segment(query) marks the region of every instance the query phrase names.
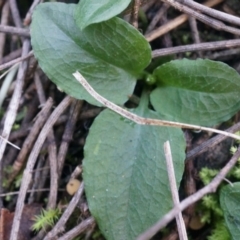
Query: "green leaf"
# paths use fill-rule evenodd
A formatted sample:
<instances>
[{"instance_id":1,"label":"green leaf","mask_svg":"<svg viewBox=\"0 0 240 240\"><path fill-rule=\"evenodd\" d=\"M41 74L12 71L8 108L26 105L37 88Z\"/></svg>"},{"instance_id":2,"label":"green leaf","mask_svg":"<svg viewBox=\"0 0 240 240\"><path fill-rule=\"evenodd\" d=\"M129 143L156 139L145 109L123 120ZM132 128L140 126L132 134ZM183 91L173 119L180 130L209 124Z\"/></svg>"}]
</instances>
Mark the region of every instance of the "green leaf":
<instances>
[{"instance_id":1,"label":"green leaf","mask_svg":"<svg viewBox=\"0 0 240 240\"><path fill-rule=\"evenodd\" d=\"M103 23L90 25L85 31L80 31L73 18L73 13L76 7L74 4L54 3L45 3L39 5L34 12L31 27L32 44L35 56L38 60L41 67L47 75L59 88L75 98L84 99L93 104L101 105L89 95L75 79L71 74L78 70L86 78L96 91L110 100L118 104L123 104L132 93L135 86L136 75L141 71L149 64L151 57L150 46L141 34L130 25L122 20L115 18ZM118 24L118 30L114 29ZM115 53L112 49L115 48Z\"/></svg>"},{"instance_id":2,"label":"green leaf","mask_svg":"<svg viewBox=\"0 0 240 240\"><path fill-rule=\"evenodd\" d=\"M83 175L86 193L90 210L92 214L97 221L101 231L108 240L112 239L117 240L127 239L129 240L133 239L153 224L167 212L172 208L172 200L170 192L163 148L164 141L169 140L171 145L177 183L179 184L181 179L184 167L185 149L185 143L182 131L174 128L138 125L123 118L110 110L104 110L95 120L89 132L84 150ZM156 113L140 106L132 112L142 116L152 118L159 118Z\"/></svg>"},{"instance_id":3,"label":"green leaf","mask_svg":"<svg viewBox=\"0 0 240 240\"><path fill-rule=\"evenodd\" d=\"M113 17L116 16L124 10L130 4L131 0L106 0L102 1L90 0L81 0L78 4L76 11L76 15L75 15L77 23L78 23L81 29L83 29L89 25L95 23L97 23L108 20Z\"/></svg>"},{"instance_id":4,"label":"green leaf","mask_svg":"<svg viewBox=\"0 0 240 240\"><path fill-rule=\"evenodd\" d=\"M240 108L240 76L234 69L223 63L209 60L204 60L200 59L196 60L190 60L185 59L172 61L161 66L154 71L154 74L157 79L159 86L151 93L151 102L156 111L161 114L162 119L194 124L211 126L227 120L237 112Z\"/></svg>"},{"instance_id":5,"label":"green leaf","mask_svg":"<svg viewBox=\"0 0 240 240\"><path fill-rule=\"evenodd\" d=\"M240 187L240 182L236 182L231 185L226 185L228 186L223 187L220 193L220 203L223 210L224 216L225 221L230 232L233 240L239 240L240 238Z\"/></svg>"}]
</instances>

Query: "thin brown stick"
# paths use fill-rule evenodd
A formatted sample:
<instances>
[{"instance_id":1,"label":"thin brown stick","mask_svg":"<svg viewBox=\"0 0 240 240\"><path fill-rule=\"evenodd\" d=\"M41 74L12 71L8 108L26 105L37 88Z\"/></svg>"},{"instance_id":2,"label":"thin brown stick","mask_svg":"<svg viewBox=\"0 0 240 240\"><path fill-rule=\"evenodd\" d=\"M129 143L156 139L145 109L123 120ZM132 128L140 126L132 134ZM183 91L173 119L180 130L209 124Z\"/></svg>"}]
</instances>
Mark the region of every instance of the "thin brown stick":
<instances>
[{"instance_id":1,"label":"thin brown stick","mask_svg":"<svg viewBox=\"0 0 240 240\"><path fill-rule=\"evenodd\" d=\"M16 1L17 0L9 0L10 7L12 15L13 20L16 27L20 28L24 27L23 26L20 15Z\"/></svg>"},{"instance_id":2,"label":"thin brown stick","mask_svg":"<svg viewBox=\"0 0 240 240\"><path fill-rule=\"evenodd\" d=\"M37 93L39 100L39 101L41 105L44 104L45 104L46 100L46 98L44 90L43 85L39 76L38 72L36 71L34 75L34 81L36 88Z\"/></svg>"},{"instance_id":3,"label":"thin brown stick","mask_svg":"<svg viewBox=\"0 0 240 240\"><path fill-rule=\"evenodd\" d=\"M201 189L197 192L183 200L179 205L175 207L165 215L155 224L143 233L142 234L138 236L137 240L145 240L149 239L157 233L160 229L164 227L172 220L173 220L176 215L191 205L199 200L207 194L215 192L217 188L222 181L226 176L227 174L237 162L240 156L240 146L235 154L225 166L212 181L208 185Z\"/></svg>"},{"instance_id":4,"label":"thin brown stick","mask_svg":"<svg viewBox=\"0 0 240 240\"><path fill-rule=\"evenodd\" d=\"M28 188L32 178L32 171L36 162L38 156L42 146L49 133L49 132L54 124L58 118L65 110L68 107L72 100L72 98L68 96L63 100L53 112L45 124L32 150L27 163L26 167L24 171L20 189L20 191L17 203L15 212L14 217L11 234L10 236L10 240L17 240L22 213L24 204L24 202Z\"/></svg>"},{"instance_id":5,"label":"thin brown stick","mask_svg":"<svg viewBox=\"0 0 240 240\"><path fill-rule=\"evenodd\" d=\"M45 240L49 240L54 239L57 235L57 234L62 232L66 229L65 228L66 223L77 205L83 193L84 188L84 184L82 183L72 199L68 205L68 206L65 210L58 222L56 223L54 227L47 235L44 239Z\"/></svg>"},{"instance_id":6,"label":"thin brown stick","mask_svg":"<svg viewBox=\"0 0 240 240\"><path fill-rule=\"evenodd\" d=\"M13 60L21 56L22 50L22 48L20 48L16 50L11 52L7 55L6 55L2 58L0 60L0 65Z\"/></svg>"},{"instance_id":7,"label":"thin brown stick","mask_svg":"<svg viewBox=\"0 0 240 240\"><path fill-rule=\"evenodd\" d=\"M57 192L59 175L58 168L57 146L56 143L53 129L51 129L47 137L48 147L49 163L51 167L50 170L50 189L48 201L47 205L47 209L53 209L56 207L57 199ZM34 81L36 86L37 92L39 99L41 105L45 104L46 100L46 98L41 81L39 76L36 72L34 75Z\"/></svg>"},{"instance_id":8,"label":"thin brown stick","mask_svg":"<svg viewBox=\"0 0 240 240\"><path fill-rule=\"evenodd\" d=\"M152 41L158 37L159 37L174 29L185 22L188 18L188 15L186 14L181 14L180 16L170 21L164 25L153 31L145 35L146 38L148 42ZM210 0L206 2L203 4L209 7L212 7L222 2L224 0Z\"/></svg>"},{"instance_id":9,"label":"thin brown stick","mask_svg":"<svg viewBox=\"0 0 240 240\"><path fill-rule=\"evenodd\" d=\"M172 197L173 202L175 207L177 207L179 204L179 200L178 189L177 187L175 173L173 163L171 150L169 141L168 141L164 143L164 150L166 162L167 169L170 186ZM176 219L179 237L180 240L187 240L187 234L185 224L183 219L182 212L180 212L180 213L176 215Z\"/></svg>"},{"instance_id":10,"label":"thin brown stick","mask_svg":"<svg viewBox=\"0 0 240 240\"><path fill-rule=\"evenodd\" d=\"M169 32L168 32L164 34L161 39L162 44L163 48L165 48L172 47L173 45L172 41L172 37L171 37ZM164 12L164 13L161 19L160 20L160 25L163 25L169 22L168 15L167 17L167 12Z\"/></svg>"},{"instance_id":11,"label":"thin brown stick","mask_svg":"<svg viewBox=\"0 0 240 240\"><path fill-rule=\"evenodd\" d=\"M30 37L30 35L29 30L24 29L15 27L8 26L2 25L0 25L0 32L5 33L13 34L25 37Z\"/></svg>"},{"instance_id":12,"label":"thin brown stick","mask_svg":"<svg viewBox=\"0 0 240 240\"><path fill-rule=\"evenodd\" d=\"M23 99L25 99L25 101L21 104L22 106L26 104L27 105L26 110L27 108L26 115L25 113L23 120L22 118L21 124L19 129L24 129L28 128L29 130L30 125L32 125L33 118L35 117L38 111L38 107L37 109L39 103L37 97L38 96L34 96L32 100L33 101L26 102L27 96L26 99L23 95ZM20 152L13 148L10 148L8 152L5 154L5 158L4 165L7 166L12 165L17 158L17 157ZM19 139L15 142L18 146L22 146L24 139ZM9 174L13 171L10 171L10 173L6 173L8 177L5 176L5 178L9 180L10 179ZM28 94L26 90L25 91L25 96Z\"/></svg>"},{"instance_id":13,"label":"thin brown stick","mask_svg":"<svg viewBox=\"0 0 240 240\"><path fill-rule=\"evenodd\" d=\"M179 10L179 11L184 12L190 16L191 16L208 25L215 29L220 30L222 30L236 35L240 35L240 30L236 28L227 26L222 22L211 17L209 17L184 5L179 3L174 0L162 0L162 1L167 3Z\"/></svg>"},{"instance_id":14,"label":"thin brown stick","mask_svg":"<svg viewBox=\"0 0 240 240\"><path fill-rule=\"evenodd\" d=\"M35 170L34 172L33 170L33 177L32 181L33 183L31 186L31 190L34 190L44 188L46 181L49 177L50 166L49 163L48 159L46 159L46 155L44 151L43 153L39 155ZM29 195L29 196L27 199L27 203L30 204L35 203L33 202L38 202L39 200L38 196L43 194L41 193L43 192L37 192L39 193L33 192L32 191ZM50 189L49 190L50 192Z\"/></svg>"},{"instance_id":15,"label":"thin brown stick","mask_svg":"<svg viewBox=\"0 0 240 240\"><path fill-rule=\"evenodd\" d=\"M9 7L9 2L5 2L5 3L2 9L1 18L1 24L0 26L4 26L8 25L9 17L10 8ZM0 59L2 59L4 52L4 48L5 44L6 34L2 33L0 33Z\"/></svg>"},{"instance_id":16,"label":"thin brown stick","mask_svg":"<svg viewBox=\"0 0 240 240\"><path fill-rule=\"evenodd\" d=\"M240 136L222 131L217 129L210 128L194 125L176 122L170 121L160 120L156 119L144 118L130 112L124 109L109 101L97 93L84 78L78 71L74 73L73 74L73 75L76 79L89 93L92 96L98 101L104 105L108 108L126 118L132 121L142 125L146 125L165 126L181 128L192 129L207 131L210 132L219 133L232 138L240 140Z\"/></svg>"},{"instance_id":17,"label":"thin brown stick","mask_svg":"<svg viewBox=\"0 0 240 240\"><path fill-rule=\"evenodd\" d=\"M57 157L57 148L53 130L53 128L51 128L47 137L48 147L49 158L50 170L50 189L48 201L47 205L47 209L54 209L56 206L57 202L57 198L58 180L59 176L58 175L58 169L57 162L58 164ZM55 121L58 119L54 120Z\"/></svg>"},{"instance_id":18,"label":"thin brown stick","mask_svg":"<svg viewBox=\"0 0 240 240\"><path fill-rule=\"evenodd\" d=\"M151 7L151 6L155 3L153 2L157 0L138 0L141 7L145 9L146 10L142 10L145 11ZM132 5L134 5L134 1L132 1L130 5L129 3L129 5L123 12L123 14L127 15L127 14L131 13L131 10L132 12L134 6Z\"/></svg>"},{"instance_id":19,"label":"thin brown stick","mask_svg":"<svg viewBox=\"0 0 240 240\"><path fill-rule=\"evenodd\" d=\"M146 34L150 32L154 29L156 25L168 9L169 7L169 5L165 3L163 3L163 5L159 8L158 12L157 12L148 26L145 33Z\"/></svg>"},{"instance_id":20,"label":"thin brown stick","mask_svg":"<svg viewBox=\"0 0 240 240\"><path fill-rule=\"evenodd\" d=\"M233 59L234 55L235 55L239 56L240 52L240 48L231 48L233 49L228 49L215 52L210 52L205 54L204 57L204 58L209 59L211 59L216 60L214 59L220 60L220 59L225 62L226 61ZM240 71L236 68L238 67L234 67L236 71L237 71L239 72Z\"/></svg>"},{"instance_id":21,"label":"thin brown stick","mask_svg":"<svg viewBox=\"0 0 240 240\"><path fill-rule=\"evenodd\" d=\"M31 51L25 56L23 56L19 58L13 60L9 62L5 63L1 65L0 66L0 71L1 71L12 66L21 62L33 56L33 51Z\"/></svg>"},{"instance_id":22,"label":"thin brown stick","mask_svg":"<svg viewBox=\"0 0 240 240\"><path fill-rule=\"evenodd\" d=\"M32 148L36 138L37 138L42 127L49 116L50 115L50 111L53 105L53 101L50 97L39 114L33 126L32 127L31 131L28 136L25 140L23 144L22 148L16 160L13 165L12 171L8 178L8 184L9 186L14 179L17 175L18 175L22 168L28 155Z\"/></svg>"},{"instance_id":23,"label":"thin brown stick","mask_svg":"<svg viewBox=\"0 0 240 240\"><path fill-rule=\"evenodd\" d=\"M22 92L23 86L24 81L28 65L29 64L26 61L22 62L18 70L17 78L15 88L7 111L1 136L5 139L8 139L13 125L16 118ZM3 155L5 151L7 143L0 138L0 182L4 181L3 180L2 178L3 176ZM28 53L30 46L29 40L25 40L23 44L23 49L22 56L24 56ZM2 194L3 190L3 186L1 185L0 185L0 191ZM0 206L2 206L2 203L0 199Z\"/></svg>"},{"instance_id":24,"label":"thin brown stick","mask_svg":"<svg viewBox=\"0 0 240 240\"><path fill-rule=\"evenodd\" d=\"M193 159L189 159L191 160L185 161L185 165L183 181L185 196L188 197L197 192L197 189L195 175L196 171L195 170ZM189 226L190 219L196 214L196 204L194 203L185 209L184 214L185 225L188 226Z\"/></svg>"},{"instance_id":25,"label":"thin brown stick","mask_svg":"<svg viewBox=\"0 0 240 240\"><path fill-rule=\"evenodd\" d=\"M228 14L205 6L194 1L188 0L179 0L179 2L191 8L206 14L210 16L226 22L240 26L240 19L239 17Z\"/></svg>"},{"instance_id":26,"label":"thin brown stick","mask_svg":"<svg viewBox=\"0 0 240 240\"><path fill-rule=\"evenodd\" d=\"M191 31L192 38L194 43L197 44L201 43L199 32L197 26L197 22L195 18L193 17L189 17L189 19L188 19ZM199 57L201 57L202 59L203 55L202 57L202 52L198 52Z\"/></svg>"},{"instance_id":27,"label":"thin brown stick","mask_svg":"<svg viewBox=\"0 0 240 240\"><path fill-rule=\"evenodd\" d=\"M38 192L47 192L51 189L47 188L40 188L42 189L38 189L28 190L27 193ZM10 192L2 194L0 194L0 197L5 197L10 196L17 195L21 192L17 191L13 191L15 192ZM59 189L57 190L63 192L67 190L63 189Z\"/></svg>"},{"instance_id":28,"label":"thin brown stick","mask_svg":"<svg viewBox=\"0 0 240 240\"><path fill-rule=\"evenodd\" d=\"M132 7L131 17L131 21L132 25L136 28L138 28L138 15L141 2L140 0L133 0Z\"/></svg>"},{"instance_id":29,"label":"thin brown stick","mask_svg":"<svg viewBox=\"0 0 240 240\"><path fill-rule=\"evenodd\" d=\"M74 170L71 175L71 179L77 179L78 177L82 172L82 165L81 164L77 166Z\"/></svg>"},{"instance_id":30,"label":"thin brown stick","mask_svg":"<svg viewBox=\"0 0 240 240\"><path fill-rule=\"evenodd\" d=\"M23 84L28 64L26 63L28 62L22 62L21 66L20 66L18 71L15 89L9 105L8 110L5 121L3 130L1 136L6 139L8 139L11 130L17 115L17 110L20 102L20 98L22 93ZM2 160L3 154L5 150L6 144L6 142L1 139L0 140L0 163ZM24 56L28 53L30 45L29 40L25 40L23 47L23 51L22 56Z\"/></svg>"},{"instance_id":31,"label":"thin brown stick","mask_svg":"<svg viewBox=\"0 0 240 240\"><path fill-rule=\"evenodd\" d=\"M73 239L78 236L86 230L90 228L94 225L95 221L93 217L89 217L88 219L84 220L78 225L72 229L68 232L63 235L62 237L58 238L58 240L66 240Z\"/></svg>"},{"instance_id":32,"label":"thin brown stick","mask_svg":"<svg viewBox=\"0 0 240 240\"><path fill-rule=\"evenodd\" d=\"M186 156L186 160L188 160L192 158L194 158L200 154L208 150L208 149L213 147L227 138L226 136L222 135L218 135L204 142L200 145L196 147L188 152L187 152ZM224 131L234 133L240 130L240 122Z\"/></svg>"},{"instance_id":33,"label":"thin brown stick","mask_svg":"<svg viewBox=\"0 0 240 240\"><path fill-rule=\"evenodd\" d=\"M155 58L162 56L164 56L174 54L185 52L202 51L214 50L221 49L237 47L240 47L240 41L239 39L235 39L233 40L219 41L213 42L201 43L197 44L193 44L181 46L173 47L164 49L160 49L152 51L152 57Z\"/></svg>"},{"instance_id":34,"label":"thin brown stick","mask_svg":"<svg viewBox=\"0 0 240 240\"><path fill-rule=\"evenodd\" d=\"M26 99L23 105L27 105L27 111L21 123L21 126L29 126L30 122L31 124L32 122L39 111L38 107L39 105L38 97L34 94L32 98L31 97L31 102L28 103ZM24 96L27 100L29 98L28 95L33 94L35 92L34 83L31 83L29 87L25 90Z\"/></svg>"},{"instance_id":35,"label":"thin brown stick","mask_svg":"<svg viewBox=\"0 0 240 240\"><path fill-rule=\"evenodd\" d=\"M43 2L43 0L34 0L25 17L23 22L24 26L26 26L30 24L32 16L32 14L35 8L39 3Z\"/></svg>"},{"instance_id":36,"label":"thin brown stick","mask_svg":"<svg viewBox=\"0 0 240 240\"><path fill-rule=\"evenodd\" d=\"M27 136L29 132L29 129L30 129L32 125L30 124L28 127L28 128L21 128L15 131L12 131L9 137L9 141L12 141L10 142L17 140L18 138L22 138Z\"/></svg>"},{"instance_id":37,"label":"thin brown stick","mask_svg":"<svg viewBox=\"0 0 240 240\"><path fill-rule=\"evenodd\" d=\"M72 140L72 138L77 120L78 116L83 104L83 101L79 100L73 100L70 109L69 117L65 127L65 130L63 135L61 144L59 148L58 155L58 166L59 178L61 175L64 164L66 156L70 141Z\"/></svg>"}]
</instances>

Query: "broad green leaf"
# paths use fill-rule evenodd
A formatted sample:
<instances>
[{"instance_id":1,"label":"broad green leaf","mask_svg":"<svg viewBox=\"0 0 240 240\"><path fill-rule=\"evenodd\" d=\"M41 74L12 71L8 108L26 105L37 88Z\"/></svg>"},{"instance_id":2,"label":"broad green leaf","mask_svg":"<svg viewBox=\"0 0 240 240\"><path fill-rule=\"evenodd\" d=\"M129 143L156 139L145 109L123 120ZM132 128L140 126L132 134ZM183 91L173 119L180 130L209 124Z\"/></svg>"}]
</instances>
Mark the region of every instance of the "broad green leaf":
<instances>
[{"instance_id":1,"label":"broad green leaf","mask_svg":"<svg viewBox=\"0 0 240 240\"><path fill-rule=\"evenodd\" d=\"M157 79L159 86L151 93L151 102L156 111L160 113L163 119L201 125L213 126L214 125L227 120L237 112L240 108L240 76L234 69L223 63L215 61L198 59L199 60L190 60L185 59L172 61L161 66L154 71L154 75Z\"/></svg>"},{"instance_id":2,"label":"broad green leaf","mask_svg":"<svg viewBox=\"0 0 240 240\"><path fill-rule=\"evenodd\" d=\"M126 101L133 90L135 85L136 75L141 71L149 64L151 57L150 46L139 32L127 23L122 20L115 18L103 23L90 25L85 31L80 31L73 18L73 13L76 7L74 4L54 3L43 3L38 6L34 13L31 28L32 43L34 54L38 60L41 67L47 75L57 86L68 94L79 99L84 99L93 104L99 105L80 85L72 75L77 69L86 78L96 91L110 100L118 104L122 104ZM118 30L114 29L116 25L120 26ZM115 46L115 53L112 51Z\"/></svg>"},{"instance_id":3,"label":"broad green leaf","mask_svg":"<svg viewBox=\"0 0 240 240\"><path fill-rule=\"evenodd\" d=\"M99 1L93 0L81 0L78 4L75 17L81 29L82 29L93 23L97 23L108 20L113 17L119 14L120 13L130 4L131 0L103 0Z\"/></svg>"},{"instance_id":4,"label":"broad green leaf","mask_svg":"<svg viewBox=\"0 0 240 240\"><path fill-rule=\"evenodd\" d=\"M104 110L95 120L89 132L84 150L83 175L86 193L90 210L92 214L97 221L102 232L108 240L134 239L141 233L156 222L160 218L172 208L172 200L170 192L163 148L164 141L169 140L171 145L177 183L179 184L183 173L185 153L184 154L185 143L182 131L174 128L138 125L123 118L110 110ZM139 115L151 118L158 118L158 114L141 107L137 107L133 112Z\"/></svg>"},{"instance_id":5,"label":"broad green leaf","mask_svg":"<svg viewBox=\"0 0 240 240\"><path fill-rule=\"evenodd\" d=\"M227 227L231 234L233 240L239 240L240 238L240 187L240 182L236 182L231 185L226 185L228 186L223 187L220 193L220 200L221 208L223 209L224 217Z\"/></svg>"}]
</instances>

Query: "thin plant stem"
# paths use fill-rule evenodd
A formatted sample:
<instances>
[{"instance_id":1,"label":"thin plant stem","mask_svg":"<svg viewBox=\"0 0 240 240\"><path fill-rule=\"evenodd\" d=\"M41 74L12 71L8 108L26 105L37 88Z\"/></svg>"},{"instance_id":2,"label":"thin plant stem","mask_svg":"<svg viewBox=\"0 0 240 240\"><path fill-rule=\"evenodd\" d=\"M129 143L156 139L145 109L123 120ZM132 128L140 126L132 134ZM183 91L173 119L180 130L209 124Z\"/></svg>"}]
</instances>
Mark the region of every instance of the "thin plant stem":
<instances>
[{"instance_id":1,"label":"thin plant stem","mask_svg":"<svg viewBox=\"0 0 240 240\"><path fill-rule=\"evenodd\" d=\"M164 144L164 150L166 162L167 169L170 186L173 202L175 207L179 205L180 201L179 200L178 189L177 187L175 174L174 167L173 163L171 150L169 141L166 141ZM182 212L178 212L180 213L176 215L176 219L179 237L180 240L187 240L187 234L185 224L183 219Z\"/></svg>"},{"instance_id":2,"label":"thin plant stem","mask_svg":"<svg viewBox=\"0 0 240 240\"><path fill-rule=\"evenodd\" d=\"M143 233L137 237L137 240L147 240L154 236L158 231L167 225L170 221L174 219L174 217L189 206L203 198L207 194L215 192L217 188L224 179L229 171L232 169L238 160L240 156L240 146L237 151L227 164L225 166L216 176L210 183L195 193L183 200L180 204L176 206L166 214L157 222Z\"/></svg>"},{"instance_id":3,"label":"thin plant stem","mask_svg":"<svg viewBox=\"0 0 240 240\"><path fill-rule=\"evenodd\" d=\"M234 139L240 140L240 136L230 133L216 129L205 127L195 125L176 122L156 119L144 118L132 113L129 111L125 109L120 107L106 99L97 93L91 86L77 70L73 75L80 84L87 90L89 94L95 98L98 101L108 108L126 118L132 121L141 125L165 126L190 129L199 130L200 130L217 133L230 137Z\"/></svg>"}]
</instances>

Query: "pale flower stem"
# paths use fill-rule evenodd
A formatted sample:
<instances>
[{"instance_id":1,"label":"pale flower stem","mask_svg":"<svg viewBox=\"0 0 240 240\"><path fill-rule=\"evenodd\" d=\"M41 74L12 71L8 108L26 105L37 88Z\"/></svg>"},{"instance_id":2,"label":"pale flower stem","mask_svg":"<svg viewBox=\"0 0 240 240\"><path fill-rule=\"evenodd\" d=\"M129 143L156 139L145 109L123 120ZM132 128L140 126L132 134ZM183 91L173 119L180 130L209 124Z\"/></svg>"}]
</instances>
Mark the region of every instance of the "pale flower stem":
<instances>
[{"instance_id":1,"label":"pale flower stem","mask_svg":"<svg viewBox=\"0 0 240 240\"><path fill-rule=\"evenodd\" d=\"M164 150L166 162L167 170L169 181L174 207L180 206L179 205L180 203L179 198L178 191L174 169L171 150L169 141L166 141L164 144ZM176 215L175 219L176 218L177 225L179 237L180 240L188 240L185 224L183 219L182 212L180 212Z\"/></svg>"},{"instance_id":2,"label":"pale flower stem","mask_svg":"<svg viewBox=\"0 0 240 240\"><path fill-rule=\"evenodd\" d=\"M144 118L130 112L125 109L120 107L106 99L97 93L91 86L77 70L73 75L76 79L88 92L88 93L98 101L108 108L124 117L137 123L143 125L167 126L171 127L184 128L189 129L200 130L217 133L220 134L230 137L234 139L240 140L240 136L230 133L216 129L205 127L194 125L176 122L170 121L160 120L156 119Z\"/></svg>"}]
</instances>

